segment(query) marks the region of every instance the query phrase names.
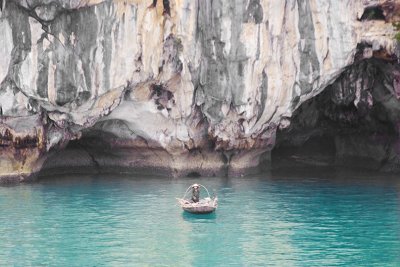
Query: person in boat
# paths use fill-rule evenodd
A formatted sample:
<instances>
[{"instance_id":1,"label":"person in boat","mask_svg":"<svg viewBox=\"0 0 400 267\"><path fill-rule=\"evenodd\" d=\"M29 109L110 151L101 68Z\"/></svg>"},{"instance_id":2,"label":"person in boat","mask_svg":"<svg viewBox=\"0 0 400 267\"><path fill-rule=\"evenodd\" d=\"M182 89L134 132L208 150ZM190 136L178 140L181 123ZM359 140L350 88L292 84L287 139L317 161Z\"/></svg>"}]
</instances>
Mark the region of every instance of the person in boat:
<instances>
[{"instance_id":1,"label":"person in boat","mask_svg":"<svg viewBox=\"0 0 400 267\"><path fill-rule=\"evenodd\" d=\"M197 184L193 184L192 187L192 199L191 197L192 202L197 203L199 202L200 198L200 186Z\"/></svg>"}]
</instances>

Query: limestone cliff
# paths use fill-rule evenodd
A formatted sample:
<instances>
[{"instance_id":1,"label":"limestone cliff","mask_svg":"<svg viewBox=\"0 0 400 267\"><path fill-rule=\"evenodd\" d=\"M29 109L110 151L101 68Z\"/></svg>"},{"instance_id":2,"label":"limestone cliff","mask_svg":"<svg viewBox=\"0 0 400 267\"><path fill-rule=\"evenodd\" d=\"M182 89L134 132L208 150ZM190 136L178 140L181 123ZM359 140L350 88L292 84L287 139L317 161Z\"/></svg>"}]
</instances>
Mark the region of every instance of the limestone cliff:
<instances>
[{"instance_id":1,"label":"limestone cliff","mask_svg":"<svg viewBox=\"0 0 400 267\"><path fill-rule=\"evenodd\" d=\"M328 128L321 121L337 122L341 128L342 123L355 116L357 121L366 121L367 132L357 125L350 125L356 131L335 136L337 162L349 155L367 153L371 137L382 128L378 124L390 125L383 150L377 161L395 170L400 158L400 72L393 22L398 20L400 1L379 0L151 0L0 0L0 179L29 179L40 170L65 169L70 171L82 166L103 170L141 170L172 175L199 175L242 174L258 166L261 158L266 159L275 145L281 146L285 142L300 146L313 136L326 134ZM364 146L355 140L360 132L366 133ZM304 124L311 121L310 129L301 136ZM307 111L306 106L318 107ZM276 142L277 130L280 141ZM345 148L357 145L362 147Z\"/></svg>"}]
</instances>

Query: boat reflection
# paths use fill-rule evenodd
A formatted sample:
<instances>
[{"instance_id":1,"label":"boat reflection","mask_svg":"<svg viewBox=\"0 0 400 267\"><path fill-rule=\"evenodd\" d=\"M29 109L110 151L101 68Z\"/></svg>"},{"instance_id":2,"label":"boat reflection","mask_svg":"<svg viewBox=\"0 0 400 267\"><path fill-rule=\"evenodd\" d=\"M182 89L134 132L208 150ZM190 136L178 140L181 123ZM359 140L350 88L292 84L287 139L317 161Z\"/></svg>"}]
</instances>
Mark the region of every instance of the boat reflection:
<instances>
[{"instance_id":1,"label":"boat reflection","mask_svg":"<svg viewBox=\"0 0 400 267\"><path fill-rule=\"evenodd\" d=\"M184 211L183 210L182 215L183 219L188 222L205 223L213 223L215 222L217 217L216 213L202 214L194 214Z\"/></svg>"}]
</instances>

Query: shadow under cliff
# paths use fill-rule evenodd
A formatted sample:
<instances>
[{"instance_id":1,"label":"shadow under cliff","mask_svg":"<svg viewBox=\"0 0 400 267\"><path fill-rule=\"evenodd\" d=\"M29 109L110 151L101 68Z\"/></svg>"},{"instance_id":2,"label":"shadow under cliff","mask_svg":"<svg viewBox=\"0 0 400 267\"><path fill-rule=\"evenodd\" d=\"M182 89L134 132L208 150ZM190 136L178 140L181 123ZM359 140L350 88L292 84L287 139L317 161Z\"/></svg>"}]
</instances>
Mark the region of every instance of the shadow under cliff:
<instances>
[{"instance_id":1,"label":"shadow under cliff","mask_svg":"<svg viewBox=\"0 0 400 267\"><path fill-rule=\"evenodd\" d=\"M399 136L400 126L400 93L397 89L396 76L398 65L396 60L391 61L375 58L362 60L351 66L340 75L336 81L326 88L323 92L300 105L294 113L287 128L278 130L275 148L272 150L271 159L272 168L277 169L292 166L325 166L374 170L396 172L400 171L400 140Z\"/></svg>"}]
</instances>

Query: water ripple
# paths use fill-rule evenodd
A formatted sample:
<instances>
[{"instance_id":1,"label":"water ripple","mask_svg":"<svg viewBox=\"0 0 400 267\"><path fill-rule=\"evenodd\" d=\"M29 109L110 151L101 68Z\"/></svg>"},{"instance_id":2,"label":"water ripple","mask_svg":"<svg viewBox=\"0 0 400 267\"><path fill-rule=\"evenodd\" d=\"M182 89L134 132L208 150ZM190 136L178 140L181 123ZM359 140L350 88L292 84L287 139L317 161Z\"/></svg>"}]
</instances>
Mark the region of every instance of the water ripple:
<instances>
[{"instance_id":1,"label":"water ripple","mask_svg":"<svg viewBox=\"0 0 400 267\"><path fill-rule=\"evenodd\" d=\"M358 179L333 180L315 177L290 178L260 177L230 179L224 178L202 178L202 182L219 195L220 203L217 213L197 216L183 212L176 204L175 197L180 197L189 185L197 181L188 178L175 180L151 177L81 177L50 179L36 184L11 187L0 187L0 266L14 265L19 266L33 265L58 266L124 266L128 265L171 266L321 266L400 266L400 182L396 180L386 180L381 177L370 178L363 183Z\"/></svg>"}]
</instances>

